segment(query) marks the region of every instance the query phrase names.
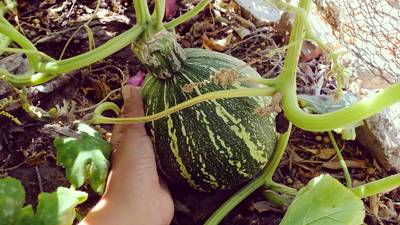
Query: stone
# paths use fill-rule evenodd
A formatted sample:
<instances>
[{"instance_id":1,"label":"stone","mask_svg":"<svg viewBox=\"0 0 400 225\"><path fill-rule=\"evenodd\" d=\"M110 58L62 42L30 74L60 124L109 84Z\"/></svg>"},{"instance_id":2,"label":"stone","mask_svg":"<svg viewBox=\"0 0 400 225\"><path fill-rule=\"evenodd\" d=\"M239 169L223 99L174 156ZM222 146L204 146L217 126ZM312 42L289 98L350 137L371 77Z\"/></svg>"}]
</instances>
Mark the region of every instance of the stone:
<instances>
[{"instance_id":1,"label":"stone","mask_svg":"<svg viewBox=\"0 0 400 225\"><path fill-rule=\"evenodd\" d=\"M357 139L364 147L370 151L379 164L383 166L386 170L400 172L400 103L396 103L383 111L365 120L363 126L357 128Z\"/></svg>"}]
</instances>

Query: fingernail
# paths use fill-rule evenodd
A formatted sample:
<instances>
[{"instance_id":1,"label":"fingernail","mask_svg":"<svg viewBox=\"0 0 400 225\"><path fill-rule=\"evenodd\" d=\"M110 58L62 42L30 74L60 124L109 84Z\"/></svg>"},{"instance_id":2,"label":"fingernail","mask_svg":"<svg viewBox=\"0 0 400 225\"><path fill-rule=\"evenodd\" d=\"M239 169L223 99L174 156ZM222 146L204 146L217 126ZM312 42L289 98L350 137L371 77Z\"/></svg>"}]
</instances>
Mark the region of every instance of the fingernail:
<instances>
[{"instance_id":1,"label":"fingernail","mask_svg":"<svg viewBox=\"0 0 400 225\"><path fill-rule=\"evenodd\" d=\"M131 88L131 86L127 85L128 86L123 86L121 91L122 93L123 99L125 100L129 99L132 95Z\"/></svg>"}]
</instances>

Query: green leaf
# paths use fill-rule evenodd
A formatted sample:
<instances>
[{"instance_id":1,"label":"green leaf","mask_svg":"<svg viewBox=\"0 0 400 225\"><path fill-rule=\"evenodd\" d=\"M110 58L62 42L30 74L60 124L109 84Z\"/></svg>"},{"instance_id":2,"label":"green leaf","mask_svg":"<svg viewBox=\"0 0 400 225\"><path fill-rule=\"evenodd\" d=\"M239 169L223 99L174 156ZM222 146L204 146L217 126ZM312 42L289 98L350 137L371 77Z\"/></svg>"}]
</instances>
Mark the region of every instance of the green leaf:
<instances>
[{"instance_id":1,"label":"green leaf","mask_svg":"<svg viewBox=\"0 0 400 225\"><path fill-rule=\"evenodd\" d=\"M313 95L298 95L298 99L300 104L304 110L310 113L322 114L336 111L351 105L357 102L358 100L356 96L350 92L347 92L343 94L342 98L337 101L335 101L333 96L325 95L321 95L317 96ZM355 140L356 136L355 128L363 124L361 123L355 123L339 129L335 129L335 132L341 134L343 140Z\"/></svg>"},{"instance_id":2,"label":"green leaf","mask_svg":"<svg viewBox=\"0 0 400 225\"><path fill-rule=\"evenodd\" d=\"M362 225L365 214L363 202L355 194L329 175L322 175L311 180L308 185L300 190L295 199L289 207L280 225L332 225Z\"/></svg>"},{"instance_id":3,"label":"green leaf","mask_svg":"<svg viewBox=\"0 0 400 225\"><path fill-rule=\"evenodd\" d=\"M56 192L50 193L41 193L39 196L39 201L34 220L34 225L71 225L75 218L75 207L79 204L83 202L87 199L87 193L66 188L62 187L59 187Z\"/></svg>"},{"instance_id":4,"label":"green leaf","mask_svg":"<svg viewBox=\"0 0 400 225\"><path fill-rule=\"evenodd\" d=\"M25 201L25 192L23 187L20 181L10 177L0 179L0 225L13 225L17 223L19 213L21 211Z\"/></svg>"},{"instance_id":5,"label":"green leaf","mask_svg":"<svg viewBox=\"0 0 400 225\"><path fill-rule=\"evenodd\" d=\"M66 170L66 176L72 185L77 188L81 187L85 182L85 181L89 179L92 189L99 193L103 193L109 168L109 163L108 159L111 151L111 145L107 141L103 140L101 136L97 131L85 124L78 124L78 130L81 136L78 138L74 138L70 137L66 138L57 138L53 141L57 151L57 163L63 165Z\"/></svg>"},{"instance_id":6,"label":"green leaf","mask_svg":"<svg viewBox=\"0 0 400 225\"><path fill-rule=\"evenodd\" d=\"M34 216L34 212L31 205L28 205L20 210L17 216L16 220L15 225L32 225L33 220Z\"/></svg>"}]
</instances>

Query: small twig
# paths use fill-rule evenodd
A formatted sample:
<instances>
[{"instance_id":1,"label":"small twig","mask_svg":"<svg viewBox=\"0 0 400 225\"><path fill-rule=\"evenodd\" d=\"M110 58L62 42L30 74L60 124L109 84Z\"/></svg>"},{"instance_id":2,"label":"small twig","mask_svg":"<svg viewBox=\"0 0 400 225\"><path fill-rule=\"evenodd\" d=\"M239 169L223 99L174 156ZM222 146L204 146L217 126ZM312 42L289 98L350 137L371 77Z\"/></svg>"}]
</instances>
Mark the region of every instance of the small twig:
<instances>
[{"instance_id":1,"label":"small twig","mask_svg":"<svg viewBox=\"0 0 400 225\"><path fill-rule=\"evenodd\" d=\"M80 30L86 26L87 27L86 32L89 28L90 30L89 25L95 17L97 14L100 7L101 0L97 0L96 8L94 10L92 14L88 20L82 25L77 29L75 30L65 45L59 57L59 59L60 61L63 57L67 48L73 39L77 34ZM91 42L90 33L88 33L89 41L89 46L91 46ZM71 9L72 11L72 6ZM75 5L75 2L74 3Z\"/></svg>"},{"instance_id":2,"label":"small twig","mask_svg":"<svg viewBox=\"0 0 400 225\"><path fill-rule=\"evenodd\" d=\"M39 191L42 192L43 192L43 186L41 177L40 172L38 166L35 166L35 169L38 182L39 187Z\"/></svg>"},{"instance_id":3,"label":"small twig","mask_svg":"<svg viewBox=\"0 0 400 225\"><path fill-rule=\"evenodd\" d=\"M24 162L26 161L22 162L18 164L15 166L10 167L2 169L0 169L0 172L5 173L3 172L11 171L18 168L26 163Z\"/></svg>"}]
</instances>

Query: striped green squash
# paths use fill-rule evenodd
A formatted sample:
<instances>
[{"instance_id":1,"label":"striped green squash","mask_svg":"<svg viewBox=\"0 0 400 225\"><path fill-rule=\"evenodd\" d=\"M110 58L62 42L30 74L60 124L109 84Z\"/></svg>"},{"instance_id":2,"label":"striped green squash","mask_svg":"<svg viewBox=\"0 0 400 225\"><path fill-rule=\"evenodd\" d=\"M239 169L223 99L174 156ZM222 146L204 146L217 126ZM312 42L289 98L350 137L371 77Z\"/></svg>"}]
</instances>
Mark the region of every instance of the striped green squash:
<instances>
[{"instance_id":1,"label":"striped green squash","mask_svg":"<svg viewBox=\"0 0 400 225\"><path fill-rule=\"evenodd\" d=\"M151 136L155 146L158 164L162 172L171 180L178 183L185 183L198 190L205 191L210 191L218 189L229 189L251 179L265 166L272 154L276 144L277 135L273 116L262 116L256 113L256 109L263 105L264 99L260 97L246 97L215 100L210 100L172 114L169 116L146 124L146 128ZM204 82L221 69L236 70L240 77L252 76L259 77L258 73L242 61L224 54L201 49L185 49L185 59L180 70L174 73L172 78L162 79L147 75L142 92L145 104L145 114L149 115L157 113L186 100L208 92L245 87L252 87L256 85L242 84L237 84L224 87L211 82L205 85L195 86L192 92L182 91L184 85Z\"/></svg>"}]
</instances>

